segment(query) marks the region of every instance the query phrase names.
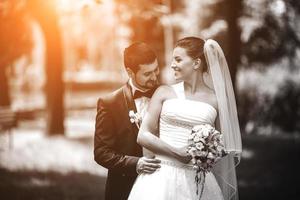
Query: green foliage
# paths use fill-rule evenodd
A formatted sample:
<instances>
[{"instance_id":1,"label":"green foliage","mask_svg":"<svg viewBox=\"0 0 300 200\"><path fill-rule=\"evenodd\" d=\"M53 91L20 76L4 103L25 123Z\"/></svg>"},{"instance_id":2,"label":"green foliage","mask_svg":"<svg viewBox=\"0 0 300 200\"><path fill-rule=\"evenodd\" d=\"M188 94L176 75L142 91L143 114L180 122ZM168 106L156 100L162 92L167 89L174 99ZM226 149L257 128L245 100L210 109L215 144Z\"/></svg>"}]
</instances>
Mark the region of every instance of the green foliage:
<instances>
[{"instance_id":1,"label":"green foliage","mask_svg":"<svg viewBox=\"0 0 300 200\"><path fill-rule=\"evenodd\" d=\"M243 53L247 59L247 63L243 63L250 66L254 63L268 64L276 62L285 57L292 59L294 58L296 49L300 47L300 34L298 22L300 19L299 1L293 0L286 1L274 0L265 0L256 7L251 4L252 0L245 0L244 11L244 17L249 18L254 22L259 25L255 27L250 36L243 46ZM242 29L247 29L251 24L246 22L242 24ZM282 8L276 8L276 3L281 5ZM297 66L290 65L291 70ZM250 7L252 6L256 9Z\"/></svg>"},{"instance_id":2,"label":"green foliage","mask_svg":"<svg viewBox=\"0 0 300 200\"><path fill-rule=\"evenodd\" d=\"M239 91L238 101L239 109L239 117L241 128L245 130L246 133L269 134L286 133L299 133L300 127L299 120L300 122L300 83L292 79L288 79L280 83L277 89L274 94L266 92L260 91L259 88L250 86L247 88ZM263 85L260 87L266 87L263 82L259 84Z\"/></svg>"},{"instance_id":3,"label":"green foliage","mask_svg":"<svg viewBox=\"0 0 300 200\"><path fill-rule=\"evenodd\" d=\"M280 86L279 91L278 89L279 92L275 97L270 103L269 108L266 113L265 119L271 120L270 121L270 122L278 126L284 130L284 131L291 132L298 130L299 132L300 128L300 123L299 125L300 119L300 84L295 82L296 81L288 80Z\"/></svg>"},{"instance_id":4,"label":"green foliage","mask_svg":"<svg viewBox=\"0 0 300 200\"><path fill-rule=\"evenodd\" d=\"M286 48L284 39L288 33L285 28L281 26L271 14L269 14L264 17L264 21L263 26L254 30L249 40L244 47L244 52L247 56L250 62L260 62L265 63L274 62L274 59L279 59L286 54L285 46Z\"/></svg>"},{"instance_id":5,"label":"green foliage","mask_svg":"<svg viewBox=\"0 0 300 200\"><path fill-rule=\"evenodd\" d=\"M164 38L163 27L160 22L160 18L163 14L159 9L161 4L161 0L132 0L128 1L120 0L115 0L117 6L119 11L118 15L127 15L126 19L122 22L131 28L131 34L129 40L133 42L136 41L142 41L148 43L156 52L159 58L158 60L160 65L163 65L164 57Z\"/></svg>"},{"instance_id":6,"label":"green foliage","mask_svg":"<svg viewBox=\"0 0 300 200\"><path fill-rule=\"evenodd\" d=\"M299 133L300 128L299 124L300 116L300 83L297 76L299 76L300 24L300 2L296 0L262 0L258 2L253 0L244 0L243 16L241 19L241 27L243 32L248 34L242 34L243 42L242 48L243 52L242 66L244 68L240 70L240 88L238 96L239 108L239 112L241 127L248 133L268 134L272 135L282 133Z\"/></svg>"}]
</instances>

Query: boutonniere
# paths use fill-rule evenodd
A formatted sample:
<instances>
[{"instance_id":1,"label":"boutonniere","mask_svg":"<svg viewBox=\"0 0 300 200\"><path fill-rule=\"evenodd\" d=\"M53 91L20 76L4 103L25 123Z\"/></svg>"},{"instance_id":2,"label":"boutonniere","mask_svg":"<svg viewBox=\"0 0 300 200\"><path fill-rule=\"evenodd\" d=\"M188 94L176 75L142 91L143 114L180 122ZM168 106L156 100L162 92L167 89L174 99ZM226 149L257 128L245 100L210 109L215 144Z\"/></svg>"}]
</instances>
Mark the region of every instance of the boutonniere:
<instances>
[{"instance_id":1,"label":"boutonniere","mask_svg":"<svg viewBox=\"0 0 300 200\"><path fill-rule=\"evenodd\" d=\"M142 119L141 115L137 112L136 113L132 110L130 110L129 113L130 122L133 123L135 123L138 129L140 128L140 126Z\"/></svg>"}]
</instances>

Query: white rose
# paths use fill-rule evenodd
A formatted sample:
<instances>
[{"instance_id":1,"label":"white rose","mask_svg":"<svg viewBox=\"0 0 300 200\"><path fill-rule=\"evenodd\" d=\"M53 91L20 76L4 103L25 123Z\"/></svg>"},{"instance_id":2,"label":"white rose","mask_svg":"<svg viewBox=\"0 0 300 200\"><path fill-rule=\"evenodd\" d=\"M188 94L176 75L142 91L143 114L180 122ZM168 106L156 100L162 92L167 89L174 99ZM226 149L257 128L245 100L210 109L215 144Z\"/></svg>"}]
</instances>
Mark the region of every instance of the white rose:
<instances>
[{"instance_id":1,"label":"white rose","mask_svg":"<svg viewBox=\"0 0 300 200\"><path fill-rule=\"evenodd\" d=\"M207 156L208 159L215 159L215 157L210 151Z\"/></svg>"},{"instance_id":2,"label":"white rose","mask_svg":"<svg viewBox=\"0 0 300 200\"><path fill-rule=\"evenodd\" d=\"M195 135L195 138L194 136L193 140L195 143L199 142L201 138L197 135Z\"/></svg>"},{"instance_id":3,"label":"white rose","mask_svg":"<svg viewBox=\"0 0 300 200\"><path fill-rule=\"evenodd\" d=\"M200 168L198 166L194 165L193 168L194 170L198 170Z\"/></svg>"},{"instance_id":4,"label":"white rose","mask_svg":"<svg viewBox=\"0 0 300 200\"><path fill-rule=\"evenodd\" d=\"M196 159L194 157L192 160L192 164L195 165L196 163Z\"/></svg>"},{"instance_id":5,"label":"white rose","mask_svg":"<svg viewBox=\"0 0 300 200\"><path fill-rule=\"evenodd\" d=\"M202 150L204 147L204 146L201 142L199 143L198 143L195 145L198 150Z\"/></svg>"},{"instance_id":6,"label":"white rose","mask_svg":"<svg viewBox=\"0 0 300 200\"><path fill-rule=\"evenodd\" d=\"M200 153L199 151L199 156L204 157L206 157L208 153L207 151L201 151Z\"/></svg>"},{"instance_id":7,"label":"white rose","mask_svg":"<svg viewBox=\"0 0 300 200\"><path fill-rule=\"evenodd\" d=\"M130 110L129 113L129 117L133 118L135 115L133 110Z\"/></svg>"},{"instance_id":8,"label":"white rose","mask_svg":"<svg viewBox=\"0 0 300 200\"><path fill-rule=\"evenodd\" d=\"M205 126L208 131L210 132L214 132L215 130L215 128L209 124L206 124Z\"/></svg>"},{"instance_id":9,"label":"white rose","mask_svg":"<svg viewBox=\"0 0 300 200\"><path fill-rule=\"evenodd\" d=\"M201 165L202 161L199 159L197 160L196 161L197 165Z\"/></svg>"},{"instance_id":10,"label":"white rose","mask_svg":"<svg viewBox=\"0 0 300 200\"><path fill-rule=\"evenodd\" d=\"M221 141L223 138L223 134L220 134L219 137Z\"/></svg>"},{"instance_id":11,"label":"white rose","mask_svg":"<svg viewBox=\"0 0 300 200\"><path fill-rule=\"evenodd\" d=\"M203 137L207 138L209 135L209 131L205 130L202 132Z\"/></svg>"}]
</instances>

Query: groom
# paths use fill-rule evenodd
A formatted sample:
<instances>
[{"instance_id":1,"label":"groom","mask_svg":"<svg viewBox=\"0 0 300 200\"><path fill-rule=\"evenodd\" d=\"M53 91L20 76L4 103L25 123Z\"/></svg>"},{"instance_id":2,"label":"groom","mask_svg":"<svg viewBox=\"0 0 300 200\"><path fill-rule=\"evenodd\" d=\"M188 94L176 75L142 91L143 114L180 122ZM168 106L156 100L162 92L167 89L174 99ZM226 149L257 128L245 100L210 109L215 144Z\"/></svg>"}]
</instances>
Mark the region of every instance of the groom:
<instances>
[{"instance_id":1,"label":"groom","mask_svg":"<svg viewBox=\"0 0 300 200\"><path fill-rule=\"evenodd\" d=\"M138 126L130 121L129 112L144 114L147 108L147 104L158 84L159 69L156 55L146 43L136 42L124 50L124 64L129 77L129 81L119 89L103 98L98 99L94 143L94 159L100 165L108 169L108 174L106 182L105 197L106 200L125 200L128 196L138 173L153 173L156 169L160 167L159 160L142 157L142 147L137 144Z\"/></svg>"}]
</instances>

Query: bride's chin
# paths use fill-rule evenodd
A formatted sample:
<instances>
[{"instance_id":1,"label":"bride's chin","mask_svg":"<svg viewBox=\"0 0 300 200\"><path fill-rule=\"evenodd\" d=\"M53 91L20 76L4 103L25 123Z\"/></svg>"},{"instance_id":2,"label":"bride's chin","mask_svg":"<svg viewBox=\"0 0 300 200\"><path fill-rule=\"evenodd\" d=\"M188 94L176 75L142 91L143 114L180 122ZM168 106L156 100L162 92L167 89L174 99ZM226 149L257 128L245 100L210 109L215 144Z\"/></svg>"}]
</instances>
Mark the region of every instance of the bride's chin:
<instances>
[{"instance_id":1,"label":"bride's chin","mask_svg":"<svg viewBox=\"0 0 300 200\"><path fill-rule=\"evenodd\" d=\"M175 80L180 80L182 77L175 74L174 77Z\"/></svg>"},{"instance_id":2,"label":"bride's chin","mask_svg":"<svg viewBox=\"0 0 300 200\"><path fill-rule=\"evenodd\" d=\"M175 79L174 81L177 83L181 82L185 82L181 79Z\"/></svg>"}]
</instances>

